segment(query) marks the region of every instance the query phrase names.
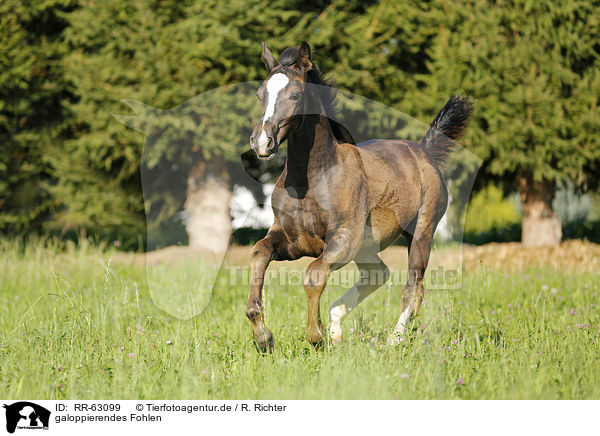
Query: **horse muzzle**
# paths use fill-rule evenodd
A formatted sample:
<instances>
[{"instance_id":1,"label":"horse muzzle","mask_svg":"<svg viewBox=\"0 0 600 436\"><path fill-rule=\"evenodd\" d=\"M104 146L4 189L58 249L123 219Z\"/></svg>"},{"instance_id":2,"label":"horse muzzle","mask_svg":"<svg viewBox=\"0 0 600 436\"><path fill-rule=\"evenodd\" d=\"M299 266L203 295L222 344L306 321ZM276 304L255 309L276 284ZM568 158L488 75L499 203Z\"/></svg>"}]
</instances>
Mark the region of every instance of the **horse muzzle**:
<instances>
[{"instance_id":1,"label":"horse muzzle","mask_svg":"<svg viewBox=\"0 0 600 436\"><path fill-rule=\"evenodd\" d=\"M277 152L277 140L272 137L267 135L263 128L261 132L260 136L256 139L254 135L250 137L250 143L251 147L255 152L260 159L265 160L272 158Z\"/></svg>"}]
</instances>

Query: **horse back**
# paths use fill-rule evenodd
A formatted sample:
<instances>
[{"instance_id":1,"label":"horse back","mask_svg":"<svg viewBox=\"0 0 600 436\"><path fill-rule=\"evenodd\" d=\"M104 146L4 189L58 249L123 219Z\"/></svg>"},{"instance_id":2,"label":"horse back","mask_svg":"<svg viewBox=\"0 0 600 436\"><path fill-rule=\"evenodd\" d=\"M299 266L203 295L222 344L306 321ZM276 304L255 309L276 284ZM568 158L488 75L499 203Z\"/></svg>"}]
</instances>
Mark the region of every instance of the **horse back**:
<instances>
[{"instance_id":1,"label":"horse back","mask_svg":"<svg viewBox=\"0 0 600 436\"><path fill-rule=\"evenodd\" d=\"M396 240L401 232L407 229L419 213L426 209L425 213L430 214L433 220L439 220L445 211L447 202L447 191L442 174L431 162L427 154L417 143L407 140L394 140L383 139L364 142L357 145L368 188L368 205L373 237L382 249Z\"/></svg>"}]
</instances>

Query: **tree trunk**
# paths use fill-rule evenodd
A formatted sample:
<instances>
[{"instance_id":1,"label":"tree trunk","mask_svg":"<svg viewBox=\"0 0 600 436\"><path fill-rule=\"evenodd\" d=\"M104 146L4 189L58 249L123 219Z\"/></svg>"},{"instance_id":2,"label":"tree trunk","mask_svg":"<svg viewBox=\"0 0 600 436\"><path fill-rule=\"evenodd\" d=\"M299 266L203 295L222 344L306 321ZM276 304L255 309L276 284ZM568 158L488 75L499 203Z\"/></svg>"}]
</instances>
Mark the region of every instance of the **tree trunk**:
<instances>
[{"instance_id":1,"label":"tree trunk","mask_svg":"<svg viewBox=\"0 0 600 436\"><path fill-rule=\"evenodd\" d=\"M187 213L186 229L189 240L188 245L192 248L211 252L215 254L222 254L226 251L232 231L230 212L230 202L232 194L229 181L229 176L224 159L218 156L208 161L200 161L191 169L187 183L187 194L184 208Z\"/></svg>"},{"instance_id":2,"label":"tree trunk","mask_svg":"<svg viewBox=\"0 0 600 436\"><path fill-rule=\"evenodd\" d=\"M552 210L552 203L555 192L554 185L550 182L545 180L541 182L534 181L530 174L519 177L520 195L522 207L522 243L524 247L556 246L560 244L562 233L562 229L561 222Z\"/></svg>"}]
</instances>

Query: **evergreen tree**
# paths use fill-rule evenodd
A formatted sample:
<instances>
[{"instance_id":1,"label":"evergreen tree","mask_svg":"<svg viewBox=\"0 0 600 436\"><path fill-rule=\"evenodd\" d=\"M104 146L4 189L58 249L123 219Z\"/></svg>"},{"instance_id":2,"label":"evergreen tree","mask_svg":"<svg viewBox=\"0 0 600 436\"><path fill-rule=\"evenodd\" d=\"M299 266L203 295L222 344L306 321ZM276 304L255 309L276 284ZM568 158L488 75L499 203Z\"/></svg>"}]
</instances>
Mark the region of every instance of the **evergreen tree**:
<instances>
[{"instance_id":1,"label":"evergreen tree","mask_svg":"<svg viewBox=\"0 0 600 436\"><path fill-rule=\"evenodd\" d=\"M220 222L228 226L227 205L233 183L227 168L249 147L245 138L258 118L259 103L243 94L209 91L233 84L263 79L266 75L260 55L260 42L266 41L275 54L305 39L311 43L314 59L340 89L367 97L427 122L451 95L460 91L476 99L477 111L464 143L485 161L479 183L500 183L507 191L520 190L523 206L523 240L527 244L558 242L561 228L551 208L555 188L569 181L581 191L596 189L600 152L598 125L600 7L596 1L570 0L557 5L548 0L439 0L418 4L386 0L362 2L351 0L326 4L288 0L234 0L225 4L212 0L159 0L84 2L73 0L24 1L6 0L0 6L0 231L14 233L35 230L84 230L122 239L134 246L145 225L140 178L142 143L152 141L151 153L142 162L142 174L152 174L156 197L146 198L147 211L158 225L178 210L199 211L195 222ZM426 126L400 120L380 105L367 112L343 95L339 100L348 123L364 139L384 133L388 136L418 138ZM220 205L212 217L202 214L203 207L192 199L210 195L197 189L202 186L220 194L210 201ZM157 187L177 178L177 193L166 203ZM122 102L126 98L138 118L124 120L145 134L126 128L112 114L133 115ZM478 164L461 158L453 161L448 169L455 175ZM227 114L226 107L238 107L239 113ZM218 189L208 187L208 180L218 181ZM158 163L185 163L176 167ZM200 225L195 233L207 233Z\"/></svg>"},{"instance_id":2,"label":"evergreen tree","mask_svg":"<svg viewBox=\"0 0 600 436\"><path fill-rule=\"evenodd\" d=\"M429 74L420 77L422 91L417 94L423 109L436 107L433 102L459 90L476 99L477 109L471 132L466 139L467 145L485 161L479 177L488 183L501 183L508 190L519 189L523 211L522 240L525 246L557 244L561 238L561 226L551 207L556 187L568 181L573 182L581 191L597 188L600 159L600 141L598 118L600 87L600 25L600 8L597 2L573 0L559 3L548 0L505 0L493 2L485 0L451 1L438 2L428 15L439 32L429 53Z\"/></svg>"},{"instance_id":3,"label":"evergreen tree","mask_svg":"<svg viewBox=\"0 0 600 436\"><path fill-rule=\"evenodd\" d=\"M47 151L61 141L61 124L65 116L61 106L62 99L68 96L60 62L65 52L59 41L66 24L62 15L74 7L70 0L50 0L46 2L6 0L0 4L0 231L12 235L33 230L41 230L44 223L55 206L55 201L49 192L51 181L51 166L47 158Z\"/></svg>"},{"instance_id":4,"label":"evergreen tree","mask_svg":"<svg viewBox=\"0 0 600 436\"><path fill-rule=\"evenodd\" d=\"M143 142L150 140L152 155L142 163L146 172L155 176L152 193L160 193L159 183L178 184L180 194L165 202L165 196L147 199L148 215L157 219L148 225L161 225L161 218L168 217L185 207L188 217L187 228L191 244L200 246L212 234L229 234L231 229L228 205L232 183L226 171L226 161L239 159L239 155L249 145L226 140L228 135L214 135L215 129L206 131L206 109L216 110L203 102L177 107L198 95L219 87L262 77L264 68L260 55L260 40L283 36L300 14L292 9L288 10L284 1L232 2L226 5L215 1L166 1L143 0L132 4L114 0L100 3L86 3L69 15L69 28L65 34L70 53L64 60L66 74L77 100L69 106L74 139L66 143L66 156L55 155L53 162L59 181L52 193L64 200L65 206L57 219L62 225L103 228L140 230L143 225L143 207L139 181L139 168ZM146 138L125 127L111 116L127 111L122 99L127 99L138 115L137 128L144 131ZM219 132L233 135L243 129L251 131L252 121L247 115L231 118ZM198 207L191 199L209 199L214 208ZM180 164L175 175L165 162ZM282 44L291 45L291 41L282 37ZM227 103L216 100L223 108ZM149 126L156 131L143 130ZM207 182L220 181L215 185Z\"/></svg>"}]
</instances>

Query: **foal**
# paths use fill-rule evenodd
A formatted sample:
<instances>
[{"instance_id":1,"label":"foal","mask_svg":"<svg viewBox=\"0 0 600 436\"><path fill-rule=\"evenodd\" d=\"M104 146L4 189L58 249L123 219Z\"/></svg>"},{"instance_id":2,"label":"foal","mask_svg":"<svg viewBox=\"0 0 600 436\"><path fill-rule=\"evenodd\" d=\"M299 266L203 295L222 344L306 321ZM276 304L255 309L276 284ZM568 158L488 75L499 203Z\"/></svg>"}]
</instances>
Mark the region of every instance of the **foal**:
<instances>
[{"instance_id":1,"label":"foal","mask_svg":"<svg viewBox=\"0 0 600 436\"><path fill-rule=\"evenodd\" d=\"M254 339L259 349L264 352L273 349L273 336L264 323L262 290L265 271L271 260L293 260L305 256L316 257L305 273L304 286L308 301L307 339L315 346L322 345L324 330L319 311L320 298L331 272L352 261L358 265L361 279L332 305L329 311L331 340L335 343L342 340L341 319L389 278L389 270L377 254L391 244L402 234L408 241L409 269L407 282L403 289L399 320L387 343L396 343L403 334L411 318L417 315L424 294L423 280L436 227L446 210L448 198L446 185L440 169L452 147L452 140L460 136L467 125L473 106L466 98L452 97L438 114L424 137L417 143L406 140L373 140L361 146L354 145L349 132L326 116L328 103L312 85L324 84L318 67L312 63L310 46L304 41L299 47L285 49L278 63L264 42L262 54L269 75L257 92L263 108L263 116L251 135L250 142L258 157L265 160L274 157L280 144L288 139L288 154L286 164L272 194L272 203L275 219L266 236L255 245L251 253L251 281L246 313L252 324Z\"/></svg>"}]
</instances>

